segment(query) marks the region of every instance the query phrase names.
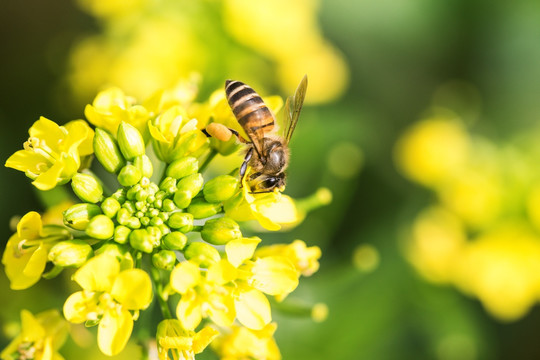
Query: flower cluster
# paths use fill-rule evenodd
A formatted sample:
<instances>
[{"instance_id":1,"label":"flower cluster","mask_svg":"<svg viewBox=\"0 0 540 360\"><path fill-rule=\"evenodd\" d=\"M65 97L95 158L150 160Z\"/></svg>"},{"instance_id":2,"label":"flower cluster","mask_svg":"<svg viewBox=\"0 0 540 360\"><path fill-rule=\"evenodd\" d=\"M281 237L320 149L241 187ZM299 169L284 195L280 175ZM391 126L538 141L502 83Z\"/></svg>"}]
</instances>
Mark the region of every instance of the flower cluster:
<instances>
[{"instance_id":1,"label":"flower cluster","mask_svg":"<svg viewBox=\"0 0 540 360\"><path fill-rule=\"evenodd\" d=\"M247 356L259 359L279 359L280 355L272 336L277 326L272 321L269 295L281 301L297 287L300 276L310 276L317 270L321 251L317 246L309 247L300 239L288 244L257 247L262 242L258 236L245 236L238 222L254 221L270 231L301 223L307 209L282 193L252 194L250 181L226 173L206 180L203 172L216 153L232 154L241 147L235 143L225 144L209 138L202 130L209 121L230 121L231 114L219 114L216 95L206 104L188 104L171 100L161 92L139 105L118 89L109 89L98 94L93 104L86 107L85 114L94 129L81 119L61 127L43 117L33 125L26 148L8 159L6 165L25 172L39 190L46 190L70 182L71 189L81 202L70 205L63 213L63 225L45 223L36 211L23 216L2 257L12 289L26 289L43 277L52 278L65 268L76 268L72 280L82 288L68 297L63 306L64 317L70 322L96 326L99 349L109 356L122 351L132 335L134 324L140 313L154 304L160 307L164 319L158 326L156 341L159 359L192 359L216 339L213 349L224 359L241 359ZM89 168L91 154L112 177L100 179ZM312 208L328 201L328 191L317 192L308 202ZM109 191L115 181L117 188ZM52 268L46 272L48 262Z\"/></svg>"},{"instance_id":2,"label":"flower cluster","mask_svg":"<svg viewBox=\"0 0 540 360\"><path fill-rule=\"evenodd\" d=\"M502 146L482 137L470 134L462 120L450 112L443 112L418 122L403 135L396 148L396 161L404 175L434 192L437 200L417 215L411 228L407 251L407 256L420 273L431 281L444 284L452 284L465 293L477 297L491 314L500 319L509 321L518 319L525 315L538 300L540 292L540 217L539 174L537 163L537 134L519 137L519 143L510 142Z\"/></svg>"}]
</instances>

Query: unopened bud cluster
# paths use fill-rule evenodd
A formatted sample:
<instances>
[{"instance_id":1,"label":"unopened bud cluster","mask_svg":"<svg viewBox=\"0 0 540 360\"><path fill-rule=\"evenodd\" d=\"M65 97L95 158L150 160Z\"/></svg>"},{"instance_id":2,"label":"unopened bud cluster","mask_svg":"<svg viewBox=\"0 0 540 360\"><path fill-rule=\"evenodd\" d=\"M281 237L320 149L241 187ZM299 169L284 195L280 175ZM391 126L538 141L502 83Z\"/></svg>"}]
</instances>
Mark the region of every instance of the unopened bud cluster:
<instances>
[{"instance_id":1,"label":"unopened bud cluster","mask_svg":"<svg viewBox=\"0 0 540 360\"><path fill-rule=\"evenodd\" d=\"M97 128L94 143L96 157L106 170L115 174L121 187L109 196L104 197L102 187L94 176L79 173L73 178L72 185L74 192L84 203L74 205L64 212L64 223L73 229L83 231L91 238L102 240L111 240L122 245L127 244L132 248L145 253L152 254L152 263L159 268L171 270L177 261L174 251L182 251L186 259L192 259L202 266L207 267L221 259L218 250L209 244L223 245L242 236L239 225L232 219L223 217L207 220L202 227L198 226L202 239L209 243L195 242L189 243L186 234L194 230L194 221L211 217L222 211L222 203L232 197L238 189L239 182L237 178L227 175L218 176L204 184L203 175L199 172L199 162L197 158L190 156L179 157L167 166L164 177L158 185L149 179L153 176L153 165L146 153L143 137L137 129L129 124L122 122L115 137L104 129Z\"/></svg>"}]
</instances>

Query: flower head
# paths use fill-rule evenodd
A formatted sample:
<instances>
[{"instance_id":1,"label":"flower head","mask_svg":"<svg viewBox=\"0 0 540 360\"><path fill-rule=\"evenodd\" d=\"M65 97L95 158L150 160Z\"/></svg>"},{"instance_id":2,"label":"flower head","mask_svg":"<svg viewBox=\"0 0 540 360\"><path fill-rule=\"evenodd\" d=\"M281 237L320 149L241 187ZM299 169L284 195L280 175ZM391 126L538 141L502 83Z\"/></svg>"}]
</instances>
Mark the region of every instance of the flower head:
<instances>
[{"instance_id":1,"label":"flower head","mask_svg":"<svg viewBox=\"0 0 540 360\"><path fill-rule=\"evenodd\" d=\"M71 238L69 231L63 227L55 225L47 225L43 226L41 216L36 212L31 211L22 217L17 226L17 231L8 241L2 259L6 273L10 281L10 285L12 289L25 289L33 285L40 279L45 267L48 257L49 250L57 243Z\"/></svg>"},{"instance_id":2,"label":"flower head","mask_svg":"<svg viewBox=\"0 0 540 360\"><path fill-rule=\"evenodd\" d=\"M125 346L131 334L133 326L133 316L130 311L136 312L149 306L152 299L152 288L151 281L147 273L140 269L123 269L116 257L103 253L90 260L75 273L73 279L84 289L71 295L64 304L64 315L68 321L75 323L81 323L86 321L92 323L99 323L98 332L98 346L103 353L111 356L120 352Z\"/></svg>"},{"instance_id":3,"label":"flower head","mask_svg":"<svg viewBox=\"0 0 540 360\"><path fill-rule=\"evenodd\" d=\"M41 117L29 130L29 139L24 144L24 150L20 150L15 153L6 161L5 166L24 172L30 178L34 180L32 184L40 190L50 190L58 184L63 184L69 181L77 172L81 166L81 157L92 154L92 147L93 131L84 120L72 121L64 126L60 126L51 120Z\"/></svg>"},{"instance_id":4,"label":"flower head","mask_svg":"<svg viewBox=\"0 0 540 360\"><path fill-rule=\"evenodd\" d=\"M34 315L26 310L22 310L21 315L22 331L0 354L0 358L5 360L16 359L57 360L64 359L56 352L63 344L66 339L68 331L68 324L56 310L50 310Z\"/></svg>"},{"instance_id":5,"label":"flower head","mask_svg":"<svg viewBox=\"0 0 540 360\"><path fill-rule=\"evenodd\" d=\"M231 329L230 333L220 337L212 343L212 348L217 352L221 359L228 360L258 359L273 360L280 360L281 356L273 335L277 327L276 323L271 323L259 330L254 330L244 327L235 325Z\"/></svg>"}]
</instances>

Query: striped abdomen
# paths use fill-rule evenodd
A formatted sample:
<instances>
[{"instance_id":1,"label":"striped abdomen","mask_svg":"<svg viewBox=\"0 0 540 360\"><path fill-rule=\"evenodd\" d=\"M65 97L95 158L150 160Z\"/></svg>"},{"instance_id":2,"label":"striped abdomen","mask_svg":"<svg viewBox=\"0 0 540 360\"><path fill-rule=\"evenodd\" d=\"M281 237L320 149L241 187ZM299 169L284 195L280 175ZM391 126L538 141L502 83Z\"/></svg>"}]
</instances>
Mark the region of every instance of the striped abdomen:
<instances>
[{"instance_id":1,"label":"striped abdomen","mask_svg":"<svg viewBox=\"0 0 540 360\"><path fill-rule=\"evenodd\" d=\"M227 80L225 86L225 90L228 102L235 116L239 123L246 131L251 138L262 139L265 133L271 131L274 127L274 116L258 94L249 86L239 81Z\"/></svg>"}]
</instances>

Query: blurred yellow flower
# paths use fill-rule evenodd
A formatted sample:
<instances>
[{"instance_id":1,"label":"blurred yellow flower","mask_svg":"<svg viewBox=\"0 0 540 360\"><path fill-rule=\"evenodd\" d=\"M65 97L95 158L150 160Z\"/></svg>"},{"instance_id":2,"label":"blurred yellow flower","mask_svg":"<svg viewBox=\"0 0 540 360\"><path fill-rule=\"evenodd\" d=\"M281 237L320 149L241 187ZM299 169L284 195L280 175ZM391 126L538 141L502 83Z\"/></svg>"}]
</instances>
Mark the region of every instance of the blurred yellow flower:
<instances>
[{"instance_id":1,"label":"blurred yellow flower","mask_svg":"<svg viewBox=\"0 0 540 360\"><path fill-rule=\"evenodd\" d=\"M5 271L10 283L11 288L16 290L25 289L33 285L40 279L45 267L48 257L49 250L60 241L70 239L71 235L68 230L61 226L53 225L42 225L41 216L36 212L31 211L22 217L17 226L17 232L9 239L2 257L2 262L5 267Z\"/></svg>"},{"instance_id":2,"label":"blurred yellow flower","mask_svg":"<svg viewBox=\"0 0 540 360\"><path fill-rule=\"evenodd\" d=\"M57 351L64 343L68 335L69 325L56 310L48 310L35 315L26 310L21 310L21 332L0 354L1 360L27 359L44 360L62 360L63 358Z\"/></svg>"},{"instance_id":3,"label":"blurred yellow flower","mask_svg":"<svg viewBox=\"0 0 540 360\"><path fill-rule=\"evenodd\" d=\"M277 326L274 322L259 330L254 330L244 327L235 325L231 328L229 333L219 337L212 343L212 347L220 357L223 360L265 359L266 360L281 360L281 355L273 336Z\"/></svg>"},{"instance_id":4,"label":"blurred yellow flower","mask_svg":"<svg viewBox=\"0 0 540 360\"><path fill-rule=\"evenodd\" d=\"M64 315L69 322L80 323L87 321L98 323L98 346L103 353L110 356L117 354L123 350L129 339L133 328L133 316L130 311L137 312L148 307L152 299L152 286L151 281L147 273L140 269L122 269L120 264L116 257L104 253L91 259L74 274L73 279L84 289L69 296L64 305Z\"/></svg>"},{"instance_id":5,"label":"blurred yellow flower","mask_svg":"<svg viewBox=\"0 0 540 360\"><path fill-rule=\"evenodd\" d=\"M450 176L460 171L466 162L469 151L469 139L468 134L459 120L447 118L432 118L416 123L403 134L396 145L394 154L397 165L407 177L426 186L435 186L445 181Z\"/></svg>"},{"instance_id":6,"label":"blurred yellow flower","mask_svg":"<svg viewBox=\"0 0 540 360\"><path fill-rule=\"evenodd\" d=\"M24 144L24 150L19 150L6 161L5 166L24 172L30 178L34 180L32 184L42 191L53 189L57 184L67 183L77 172L81 166L81 157L92 154L93 131L84 120L72 121L64 126L60 126L52 121L42 117L29 129L29 139Z\"/></svg>"},{"instance_id":7,"label":"blurred yellow flower","mask_svg":"<svg viewBox=\"0 0 540 360\"><path fill-rule=\"evenodd\" d=\"M321 249L317 246L307 247L305 242L301 240L296 240L289 244L276 244L259 248L255 253L255 257L282 256L290 260L290 261L296 268L299 274L306 276L310 276L319 269L319 263L318 261L321 256Z\"/></svg>"}]
</instances>

